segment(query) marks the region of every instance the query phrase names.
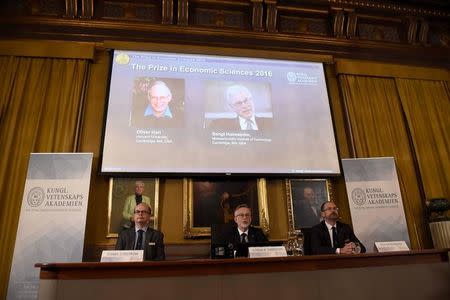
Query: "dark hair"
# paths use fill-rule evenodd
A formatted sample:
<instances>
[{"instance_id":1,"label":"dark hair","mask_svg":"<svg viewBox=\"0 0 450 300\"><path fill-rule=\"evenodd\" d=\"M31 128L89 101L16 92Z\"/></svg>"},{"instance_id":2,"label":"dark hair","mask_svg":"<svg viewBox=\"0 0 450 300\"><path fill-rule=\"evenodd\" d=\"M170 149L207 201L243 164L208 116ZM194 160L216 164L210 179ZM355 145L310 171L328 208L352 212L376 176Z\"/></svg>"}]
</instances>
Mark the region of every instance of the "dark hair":
<instances>
[{"instance_id":1,"label":"dark hair","mask_svg":"<svg viewBox=\"0 0 450 300\"><path fill-rule=\"evenodd\" d=\"M324 210L324 206L328 203L331 203L333 201L326 201L322 203L320 207L321 212L325 211Z\"/></svg>"}]
</instances>

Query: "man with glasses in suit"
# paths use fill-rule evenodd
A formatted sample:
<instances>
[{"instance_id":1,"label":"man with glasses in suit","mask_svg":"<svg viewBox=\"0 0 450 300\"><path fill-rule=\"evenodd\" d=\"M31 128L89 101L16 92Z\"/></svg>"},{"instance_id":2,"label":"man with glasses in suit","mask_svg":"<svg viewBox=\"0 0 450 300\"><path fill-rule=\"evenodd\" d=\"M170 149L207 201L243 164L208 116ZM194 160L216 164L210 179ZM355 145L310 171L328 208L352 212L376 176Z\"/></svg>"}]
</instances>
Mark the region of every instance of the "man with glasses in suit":
<instances>
[{"instance_id":1,"label":"man with glasses in suit","mask_svg":"<svg viewBox=\"0 0 450 300\"><path fill-rule=\"evenodd\" d=\"M209 129L218 130L229 130L236 131L243 130L250 131L261 130L263 131L271 128L272 124L272 118L263 118L255 116L255 107L250 90L246 87L239 84L228 86L226 93L227 102L230 108L238 117L232 118L225 118L213 120L209 126Z\"/></svg>"},{"instance_id":2,"label":"man with glasses in suit","mask_svg":"<svg viewBox=\"0 0 450 300\"><path fill-rule=\"evenodd\" d=\"M144 250L144 260L165 260L164 240L164 236L161 232L149 227L150 220L152 212L151 208L148 204L141 202L134 208L134 222L135 226L122 231L119 235L116 245L116 250Z\"/></svg>"},{"instance_id":3,"label":"man with glasses in suit","mask_svg":"<svg viewBox=\"0 0 450 300\"><path fill-rule=\"evenodd\" d=\"M366 249L362 243L358 240L350 226L339 221L339 210L335 203L330 201L327 201L322 204L320 208L323 221L311 228L311 246L312 254L354 254L366 252Z\"/></svg>"},{"instance_id":4,"label":"man with glasses in suit","mask_svg":"<svg viewBox=\"0 0 450 300\"><path fill-rule=\"evenodd\" d=\"M241 204L236 207L234 211L234 219L236 226L229 227L230 229L226 235L227 241L228 243L232 244L236 247L237 244L244 243L264 243L269 241L261 229L251 226L252 219L252 215L251 210L247 204Z\"/></svg>"}]
</instances>

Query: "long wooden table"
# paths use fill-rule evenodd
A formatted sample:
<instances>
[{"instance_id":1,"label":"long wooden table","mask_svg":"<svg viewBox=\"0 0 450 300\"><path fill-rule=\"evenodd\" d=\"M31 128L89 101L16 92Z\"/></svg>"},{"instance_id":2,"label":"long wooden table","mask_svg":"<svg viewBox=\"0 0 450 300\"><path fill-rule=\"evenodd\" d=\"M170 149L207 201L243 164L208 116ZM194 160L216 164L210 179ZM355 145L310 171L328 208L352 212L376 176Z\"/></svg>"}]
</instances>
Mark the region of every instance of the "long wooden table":
<instances>
[{"instance_id":1,"label":"long wooden table","mask_svg":"<svg viewBox=\"0 0 450 300\"><path fill-rule=\"evenodd\" d=\"M246 258L214 260L210 259L155 262L125 263L58 263L36 264L40 269L40 278L39 299L197 299L312 299L434 299L450 299L450 276L449 249L372 254L348 255L332 255L252 259Z\"/></svg>"}]
</instances>

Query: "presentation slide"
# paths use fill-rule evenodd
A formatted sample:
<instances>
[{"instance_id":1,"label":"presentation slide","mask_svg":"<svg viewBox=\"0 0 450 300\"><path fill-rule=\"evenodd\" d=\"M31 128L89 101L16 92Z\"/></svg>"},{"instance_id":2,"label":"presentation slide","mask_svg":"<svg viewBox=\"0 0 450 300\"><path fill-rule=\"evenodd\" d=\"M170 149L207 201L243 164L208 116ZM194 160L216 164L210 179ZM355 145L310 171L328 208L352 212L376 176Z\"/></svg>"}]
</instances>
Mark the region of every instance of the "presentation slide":
<instances>
[{"instance_id":1,"label":"presentation slide","mask_svg":"<svg viewBox=\"0 0 450 300\"><path fill-rule=\"evenodd\" d=\"M339 174L340 170L323 68L321 63L208 55L114 50L113 56L108 105L103 144L101 171L108 174L121 173L228 174L290 175L301 174Z\"/></svg>"}]
</instances>

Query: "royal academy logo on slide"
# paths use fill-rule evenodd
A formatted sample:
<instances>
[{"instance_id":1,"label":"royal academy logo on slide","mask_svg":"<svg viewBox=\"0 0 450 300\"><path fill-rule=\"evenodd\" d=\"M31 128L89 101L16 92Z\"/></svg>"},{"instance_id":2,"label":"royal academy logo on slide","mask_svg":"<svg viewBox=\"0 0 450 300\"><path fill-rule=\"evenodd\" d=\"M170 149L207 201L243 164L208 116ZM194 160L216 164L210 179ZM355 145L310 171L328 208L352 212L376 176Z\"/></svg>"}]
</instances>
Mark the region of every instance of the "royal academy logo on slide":
<instances>
[{"instance_id":1,"label":"royal academy logo on slide","mask_svg":"<svg viewBox=\"0 0 450 300\"><path fill-rule=\"evenodd\" d=\"M123 53L121 53L117 55L115 60L116 60L117 65L118 64L122 64L124 65L129 63L130 59L130 58L127 54Z\"/></svg>"},{"instance_id":2,"label":"royal academy logo on slide","mask_svg":"<svg viewBox=\"0 0 450 300\"><path fill-rule=\"evenodd\" d=\"M288 72L286 75L289 84L304 85L317 85L318 83L318 76L314 75L315 74L310 74L303 72Z\"/></svg>"},{"instance_id":3,"label":"royal academy logo on slide","mask_svg":"<svg viewBox=\"0 0 450 300\"><path fill-rule=\"evenodd\" d=\"M27 203L32 207L36 207L40 206L43 202L45 197L45 193L43 189L39 187L34 187L28 192L27 199Z\"/></svg>"},{"instance_id":4,"label":"royal academy logo on slide","mask_svg":"<svg viewBox=\"0 0 450 300\"><path fill-rule=\"evenodd\" d=\"M365 192L363 189L359 188L354 188L356 189L353 189L351 197L353 202L357 205L360 206L364 205L366 201L366 197Z\"/></svg>"},{"instance_id":5,"label":"royal academy logo on slide","mask_svg":"<svg viewBox=\"0 0 450 300\"><path fill-rule=\"evenodd\" d=\"M287 76L288 81L292 83L296 81L297 80L297 76L296 75L294 72L289 72L288 71Z\"/></svg>"}]
</instances>

